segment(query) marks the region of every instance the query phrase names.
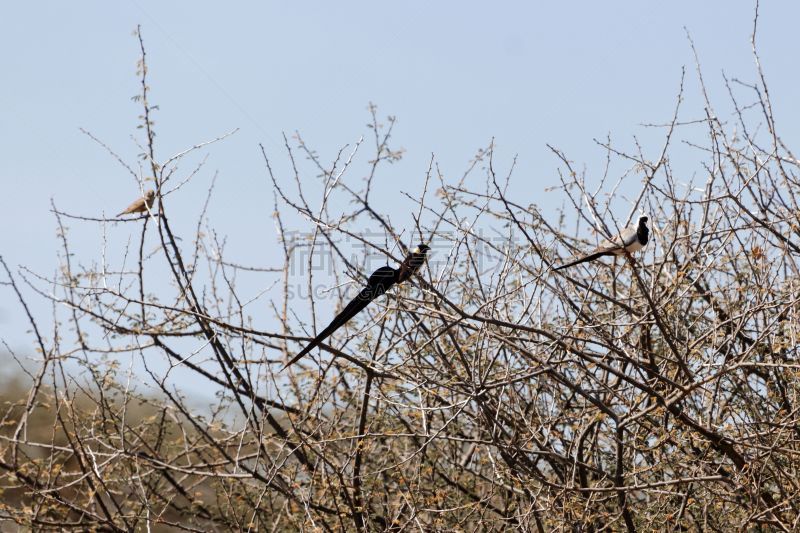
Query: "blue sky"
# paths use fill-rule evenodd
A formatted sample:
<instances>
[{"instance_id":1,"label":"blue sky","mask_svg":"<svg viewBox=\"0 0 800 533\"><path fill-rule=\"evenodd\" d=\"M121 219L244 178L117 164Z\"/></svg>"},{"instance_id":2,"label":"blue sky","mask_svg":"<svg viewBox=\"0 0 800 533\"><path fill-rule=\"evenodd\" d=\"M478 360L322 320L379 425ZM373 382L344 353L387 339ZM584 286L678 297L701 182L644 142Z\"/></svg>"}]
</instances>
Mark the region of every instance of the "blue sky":
<instances>
[{"instance_id":1,"label":"blue sky","mask_svg":"<svg viewBox=\"0 0 800 533\"><path fill-rule=\"evenodd\" d=\"M298 131L326 159L367 133L369 101L398 118L393 144L406 150L405 158L387 173L377 207L401 215L405 207L394 191L417 192L433 152L446 176L459 176L476 150L496 138L498 159L506 168L515 154L519 156L514 192L540 205L560 205L565 199L547 196L544 189L557 183L558 162L545 145L557 146L586 168L590 180L600 173L604 153L592 140L609 135L623 144L650 135L639 124L670 119L683 66L687 67L687 96L682 119L703 116L693 58L684 27L692 33L713 99L726 103L721 73L751 81L756 77L749 43L754 3L729 1L507 2L255 2L237 3L128 0L67 2L9 2L0 23L3 118L0 122L0 175L6 194L0 196L0 252L13 269L22 264L50 276L57 266L56 222L49 212L51 197L63 210L88 215L117 212L136 196L136 185L114 160L78 130L85 127L133 163L138 150L132 141L141 108L130 99L139 89L134 67L140 51L131 31L141 24L149 58L153 103L161 106L155 117L161 156L240 127L237 134L211 149L204 175L172 205L194 221L211 175L218 170L217 196L209 215L222 233L231 233L231 252L248 264L272 265L272 193L257 144L262 142L275 160L282 158L282 133ZM762 4L758 44L784 139L791 147L798 134L798 110L794 100L798 85L796 21L800 19L800 4L793 2ZM0 337L14 347L30 345L21 311L7 287L0 287ZM70 223L76 256L87 265L99 259L99 228ZM47 323L48 307L39 301L33 308Z\"/></svg>"}]
</instances>

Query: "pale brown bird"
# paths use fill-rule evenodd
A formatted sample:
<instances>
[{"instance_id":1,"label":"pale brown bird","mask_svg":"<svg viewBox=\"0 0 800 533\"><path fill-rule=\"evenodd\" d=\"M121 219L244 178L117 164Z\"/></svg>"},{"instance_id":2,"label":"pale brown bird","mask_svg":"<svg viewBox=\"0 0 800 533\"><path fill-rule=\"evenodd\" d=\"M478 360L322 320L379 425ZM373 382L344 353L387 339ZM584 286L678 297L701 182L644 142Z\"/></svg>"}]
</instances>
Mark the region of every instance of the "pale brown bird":
<instances>
[{"instance_id":1,"label":"pale brown bird","mask_svg":"<svg viewBox=\"0 0 800 533\"><path fill-rule=\"evenodd\" d=\"M143 213L152 208L155 200L155 190L149 190L145 192L145 196L138 199L132 203L124 210L116 216L120 216L128 214L139 213Z\"/></svg>"}]
</instances>

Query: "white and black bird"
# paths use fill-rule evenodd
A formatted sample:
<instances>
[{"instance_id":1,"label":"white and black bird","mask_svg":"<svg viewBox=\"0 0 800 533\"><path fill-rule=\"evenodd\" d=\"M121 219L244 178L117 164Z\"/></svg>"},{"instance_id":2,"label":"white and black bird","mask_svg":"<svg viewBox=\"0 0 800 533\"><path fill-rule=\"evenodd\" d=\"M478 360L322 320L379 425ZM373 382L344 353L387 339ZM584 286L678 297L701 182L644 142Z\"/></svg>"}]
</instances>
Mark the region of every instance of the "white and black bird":
<instances>
[{"instance_id":1,"label":"white and black bird","mask_svg":"<svg viewBox=\"0 0 800 533\"><path fill-rule=\"evenodd\" d=\"M602 241L598 247L588 254L579 257L569 262L554 268L554 270L558 270L578 264L596 259L603 256L615 256L624 255L626 251L630 253L636 252L647 245L649 238L649 230L647 226L648 216L640 216L636 224L632 224L621 231L619 235L609 240Z\"/></svg>"}]
</instances>

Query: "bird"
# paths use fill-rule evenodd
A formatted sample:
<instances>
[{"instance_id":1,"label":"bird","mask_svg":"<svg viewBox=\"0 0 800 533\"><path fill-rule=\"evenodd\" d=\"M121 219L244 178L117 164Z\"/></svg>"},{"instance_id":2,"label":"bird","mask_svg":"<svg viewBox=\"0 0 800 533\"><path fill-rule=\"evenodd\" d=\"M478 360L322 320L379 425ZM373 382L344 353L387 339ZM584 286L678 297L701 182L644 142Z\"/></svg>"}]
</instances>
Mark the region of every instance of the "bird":
<instances>
[{"instance_id":1,"label":"bird","mask_svg":"<svg viewBox=\"0 0 800 533\"><path fill-rule=\"evenodd\" d=\"M603 256L615 255L617 256L638 251L647 245L649 238L649 230L647 226L648 216L640 216L637 223L624 228L617 236L609 240L603 240L598 247L588 254L581 256L574 260L559 266L553 269L555 271L596 259Z\"/></svg>"},{"instance_id":2,"label":"bird","mask_svg":"<svg viewBox=\"0 0 800 533\"><path fill-rule=\"evenodd\" d=\"M131 203L125 210L116 215L117 217L128 214L141 213L146 212L153 207L155 199L155 191L151 189L146 191L144 196Z\"/></svg>"},{"instance_id":3,"label":"bird","mask_svg":"<svg viewBox=\"0 0 800 533\"><path fill-rule=\"evenodd\" d=\"M371 274L366 285L354 299L350 301L325 329L320 332L307 346L287 363L282 370L287 368L295 363L360 312L371 302L383 294L394 285L406 281L420 269L425 261L427 252L431 249L425 244L420 244L414 248L397 269L387 266L381 267Z\"/></svg>"}]
</instances>

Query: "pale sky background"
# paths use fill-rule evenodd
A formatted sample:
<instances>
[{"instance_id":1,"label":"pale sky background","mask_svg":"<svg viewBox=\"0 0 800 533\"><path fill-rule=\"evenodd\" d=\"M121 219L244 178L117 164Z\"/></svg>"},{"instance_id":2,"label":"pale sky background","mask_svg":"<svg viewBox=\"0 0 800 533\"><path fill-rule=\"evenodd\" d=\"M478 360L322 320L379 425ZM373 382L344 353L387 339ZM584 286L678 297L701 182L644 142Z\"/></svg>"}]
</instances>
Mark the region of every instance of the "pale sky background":
<instances>
[{"instance_id":1,"label":"pale sky background","mask_svg":"<svg viewBox=\"0 0 800 533\"><path fill-rule=\"evenodd\" d=\"M239 133L210 150L206 169L195 185L173 201L173 220L182 208L193 225L212 173L218 171L217 195L208 215L221 233L229 233L231 259L267 267L276 263L268 252L276 237L271 217L272 194L258 146L261 141L274 159L283 158L281 135L298 130L327 160L343 145L369 133L367 104L374 101L381 115L398 116L393 145L407 150L404 159L384 175L376 206L400 218L410 204L398 201L397 191L418 192L432 152L447 176L459 176L476 150L496 138L499 162L506 168L515 154L520 155L514 193L531 204L559 206L565 198L548 196L544 189L557 183L558 162L544 144L556 145L586 169L590 179L601 172L604 153L591 139L609 135L624 144L636 136L658 139L639 124L670 120L683 66L687 67L687 96L682 119L702 118L694 61L684 27L692 33L712 97L721 105L727 102L721 72L750 82L756 78L750 43L754 3L742 1L492 2L189 2L137 0L6 2L0 22L0 101L4 102L0 128L0 179L5 193L0 196L0 253L15 271L22 264L43 275L52 275L57 265L56 221L49 211L51 197L62 210L93 216L116 213L137 196L136 185L112 158L78 130L86 128L134 164L137 150L132 141L141 107L130 99L139 89L134 67L140 51L131 31L141 23L149 58L152 103L161 106L155 117L161 157L239 127ZM762 2L758 44L782 136L789 146L798 147L797 69L799 2ZM33 345L21 310L8 287L0 286L0 337L17 350ZM76 260L88 265L99 259L99 228L70 221ZM50 307L27 291L34 312L48 325ZM117 230L136 235L133 224Z\"/></svg>"}]
</instances>

